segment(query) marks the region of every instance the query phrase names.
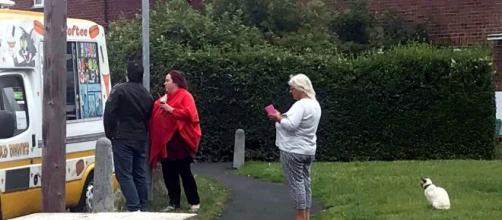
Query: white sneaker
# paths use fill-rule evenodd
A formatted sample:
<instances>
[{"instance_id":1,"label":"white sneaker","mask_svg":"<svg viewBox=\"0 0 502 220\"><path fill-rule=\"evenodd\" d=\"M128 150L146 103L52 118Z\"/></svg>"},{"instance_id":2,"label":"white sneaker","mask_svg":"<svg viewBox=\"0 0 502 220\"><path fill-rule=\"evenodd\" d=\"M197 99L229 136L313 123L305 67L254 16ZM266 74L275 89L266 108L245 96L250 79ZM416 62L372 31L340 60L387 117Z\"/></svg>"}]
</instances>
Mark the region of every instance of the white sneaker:
<instances>
[{"instance_id":1,"label":"white sneaker","mask_svg":"<svg viewBox=\"0 0 502 220\"><path fill-rule=\"evenodd\" d=\"M169 205L168 206L161 210L161 212L171 212L175 210L177 208L173 207L175 206Z\"/></svg>"},{"instance_id":2,"label":"white sneaker","mask_svg":"<svg viewBox=\"0 0 502 220\"><path fill-rule=\"evenodd\" d=\"M200 204L195 204L197 205L190 205L190 209L189 210L190 212L194 212L194 213L199 211L200 207Z\"/></svg>"}]
</instances>

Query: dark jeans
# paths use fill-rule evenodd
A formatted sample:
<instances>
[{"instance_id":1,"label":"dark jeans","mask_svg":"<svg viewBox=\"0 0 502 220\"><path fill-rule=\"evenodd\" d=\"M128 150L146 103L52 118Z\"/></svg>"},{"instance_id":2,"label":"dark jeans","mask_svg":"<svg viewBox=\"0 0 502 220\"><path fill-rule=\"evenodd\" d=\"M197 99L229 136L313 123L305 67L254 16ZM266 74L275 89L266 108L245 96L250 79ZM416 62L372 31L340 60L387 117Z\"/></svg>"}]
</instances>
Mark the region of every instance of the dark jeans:
<instances>
[{"instance_id":1,"label":"dark jeans","mask_svg":"<svg viewBox=\"0 0 502 220\"><path fill-rule=\"evenodd\" d=\"M177 208L181 207L180 206L180 195L181 191L180 186L180 176L182 181L186 197L189 204L194 205L199 204L200 201L195 180L191 171L190 165L192 161L191 158L180 160L171 160L167 158L161 161L163 174L164 179L166 187L168 191L169 200L169 204Z\"/></svg>"},{"instance_id":2,"label":"dark jeans","mask_svg":"<svg viewBox=\"0 0 502 220\"><path fill-rule=\"evenodd\" d=\"M147 174L146 154L147 148L146 141L128 140L113 140L113 151L115 174L120 185L123 194L126 200L126 206L129 211L145 210L148 199L148 187L146 178Z\"/></svg>"}]
</instances>

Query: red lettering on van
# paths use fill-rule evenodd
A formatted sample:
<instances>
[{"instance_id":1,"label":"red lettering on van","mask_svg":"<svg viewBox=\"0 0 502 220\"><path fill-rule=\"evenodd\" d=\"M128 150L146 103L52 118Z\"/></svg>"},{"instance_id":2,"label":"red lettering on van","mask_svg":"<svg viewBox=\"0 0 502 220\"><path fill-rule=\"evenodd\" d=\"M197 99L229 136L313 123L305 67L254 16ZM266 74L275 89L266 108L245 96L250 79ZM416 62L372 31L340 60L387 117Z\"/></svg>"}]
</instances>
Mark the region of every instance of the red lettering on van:
<instances>
[{"instance_id":1,"label":"red lettering on van","mask_svg":"<svg viewBox=\"0 0 502 220\"><path fill-rule=\"evenodd\" d=\"M67 35L69 36L73 36L86 37L88 36L88 29L86 28L82 28L75 25L71 26L73 27L68 27L67 31Z\"/></svg>"}]
</instances>

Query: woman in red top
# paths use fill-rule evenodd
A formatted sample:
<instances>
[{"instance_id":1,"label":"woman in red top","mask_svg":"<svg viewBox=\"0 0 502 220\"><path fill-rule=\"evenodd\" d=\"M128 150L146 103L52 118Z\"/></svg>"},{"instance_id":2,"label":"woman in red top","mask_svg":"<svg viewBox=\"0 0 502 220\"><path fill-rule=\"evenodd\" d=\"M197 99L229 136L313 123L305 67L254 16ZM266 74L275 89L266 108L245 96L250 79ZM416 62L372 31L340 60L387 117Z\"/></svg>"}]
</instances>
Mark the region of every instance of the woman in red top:
<instances>
[{"instance_id":1,"label":"woman in red top","mask_svg":"<svg viewBox=\"0 0 502 220\"><path fill-rule=\"evenodd\" d=\"M152 112L152 117L150 121L150 166L155 167L160 159L162 166L163 175L169 198L169 204L163 211L172 211L180 207L180 194L181 192L179 179L181 178L187 199L190 206L190 211L196 212L200 207L200 201L195 180L191 171L190 165L197 151L201 136L201 132L198 114L194 99L190 92L187 89L187 83L181 71L176 70L172 70L166 75L164 85L166 94L155 101Z\"/></svg>"}]
</instances>

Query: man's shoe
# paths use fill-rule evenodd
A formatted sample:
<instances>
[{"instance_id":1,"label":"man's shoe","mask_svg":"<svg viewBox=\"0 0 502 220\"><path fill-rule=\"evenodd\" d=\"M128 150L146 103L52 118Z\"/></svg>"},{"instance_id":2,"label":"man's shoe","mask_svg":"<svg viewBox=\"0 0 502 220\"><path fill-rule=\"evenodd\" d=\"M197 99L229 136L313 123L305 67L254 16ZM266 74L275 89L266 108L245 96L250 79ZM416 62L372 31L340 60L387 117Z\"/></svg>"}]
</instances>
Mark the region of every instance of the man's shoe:
<instances>
[{"instance_id":1,"label":"man's shoe","mask_svg":"<svg viewBox=\"0 0 502 220\"><path fill-rule=\"evenodd\" d=\"M168 205L168 206L161 210L161 212L171 212L176 210L176 207L172 206L173 205Z\"/></svg>"}]
</instances>

